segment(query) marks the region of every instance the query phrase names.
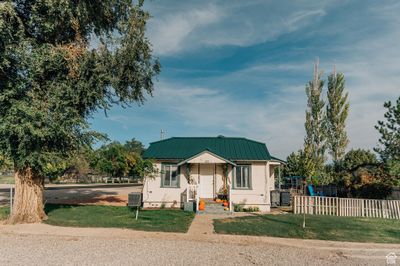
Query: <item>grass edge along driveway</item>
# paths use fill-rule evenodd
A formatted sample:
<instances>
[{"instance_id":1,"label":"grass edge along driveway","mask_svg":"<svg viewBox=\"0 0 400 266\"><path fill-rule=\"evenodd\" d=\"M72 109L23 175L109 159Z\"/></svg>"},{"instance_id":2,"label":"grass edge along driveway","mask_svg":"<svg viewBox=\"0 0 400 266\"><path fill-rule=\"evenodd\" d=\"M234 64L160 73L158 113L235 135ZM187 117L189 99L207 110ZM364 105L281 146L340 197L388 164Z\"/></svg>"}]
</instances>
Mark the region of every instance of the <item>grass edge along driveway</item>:
<instances>
[{"instance_id":1,"label":"grass edge along driveway","mask_svg":"<svg viewBox=\"0 0 400 266\"><path fill-rule=\"evenodd\" d=\"M138 220L135 220L135 212L126 206L107 206L85 205L73 205L51 204L46 204L46 212L49 218L44 222L51 225L78 227L104 227L125 228L144 231L173 232L183 233L187 232L194 217L194 213L186 212L182 210L160 209L162 210L140 210Z\"/></svg>"},{"instance_id":2,"label":"grass edge along driveway","mask_svg":"<svg viewBox=\"0 0 400 266\"><path fill-rule=\"evenodd\" d=\"M127 207L123 206L107 206L85 205L73 205L51 204L47 204L45 209L48 216L48 220L44 221L44 223L57 226L76 227L94 227L117 228L122 228L145 231L172 232L184 233L188 231L195 214L181 210L166 209L154 210L140 210L138 220L135 220L135 212ZM9 212L9 207L0 207L0 221L7 219Z\"/></svg>"},{"instance_id":3,"label":"grass edge along driveway","mask_svg":"<svg viewBox=\"0 0 400 266\"><path fill-rule=\"evenodd\" d=\"M348 217L325 216L319 215L306 215L306 228L302 229L303 219L303 215L285 214L271 215L273 214L260 215L256 215L234 218L214 219L214 229L216 233L223 234L243 235L266 236L288 238L311 239L357 242L392 243L400 243L400 221L396 220L376 218Z\"/></svg>"},{"instance_id":4,"label":"grass edge along driveway","mask_svg":"<svg viewBox=\"0 0 400 266\"><path fill-rule=\"evenodd\" d=\"M186 212L182 210L160 209L162 210L140 210L138 220L135 220L135 212L127 207L123 206L106 206L84 205L68 205L46 204L46 212L49 219L43 222L51 225L77 227L95 227L118 228L124 228L144 231L177 232L184 233L188 231L190 225L194 217L194 213Z\"/></svg>"}]
</instances>

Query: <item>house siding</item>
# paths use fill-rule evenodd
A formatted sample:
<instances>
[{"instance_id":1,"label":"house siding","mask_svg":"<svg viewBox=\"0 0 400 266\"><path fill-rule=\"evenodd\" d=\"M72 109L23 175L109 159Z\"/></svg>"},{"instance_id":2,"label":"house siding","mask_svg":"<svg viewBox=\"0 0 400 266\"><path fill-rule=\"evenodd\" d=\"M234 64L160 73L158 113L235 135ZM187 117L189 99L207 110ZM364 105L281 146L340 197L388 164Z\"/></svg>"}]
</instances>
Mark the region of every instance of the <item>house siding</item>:
<instances>
[{"instance_id":1,"label":"house siding","mask_svg":"<svg viewBox=\"0 0 400 266\"><path fill-rule=\"evenodd\" d=\"M182 196L187 187L186 171L185 166L181 167L178 175L179 181L180 186L177 188L161 187L161 173L160 175L161 167L161 162L154 163L157 168L159 174L152 178L146 178L144 183L143 192L143 208L158 208L162 207L171 208L180 208L182 205Z\"/></svg>"},{"instance_id":2,"label":"house siding","mask_svg":"<svg viewBox=\"0 0 400 266\"><path fill-rule=\"evenodd\" d=\"M268 180L266 180L266 176L268 176L268 169L269 165L264 162L251 162L251 189L231 189L231 200L233 204L238 204L244 207L259 207L260 211L265 212L270 212L270 185L265 183L273 182L273 177L269 176ZM233 174L230 170L230 178L232 181Z\"/></svg>"},{"instance_id":3,"label":"house siding","mask_svg":"<svg viewBox=\"0 0 400 266\"><path fill-rule=\"evenodd\" d=\"M231 192L230 199L233 204L239 204L245 207L259 207L260 211L265 212L270 212L270 191L274 189L274 176L273 165L271 165L267 162L245 162L251 165L251 189L232 189ZM185 194L188 183L187 180L186 166L182 165L178 176L180 180L180 188L169 188L161 187L161 175L157 174L154 178L146 178L143 190L143 200L144 208L159 208L163 206L167 208L181 208L185 199ZM223 168L222 164L216 164L215 189L216 194L223 185L222 176L223 178ZM197 185L199 180L198 164L191 164L191 178ZM229 166L228 171L229 183L232 184L233 178L233 167ZM161 162L156 162L155 165L160 172L161 169Z\"/></svg>"}]
</instances>

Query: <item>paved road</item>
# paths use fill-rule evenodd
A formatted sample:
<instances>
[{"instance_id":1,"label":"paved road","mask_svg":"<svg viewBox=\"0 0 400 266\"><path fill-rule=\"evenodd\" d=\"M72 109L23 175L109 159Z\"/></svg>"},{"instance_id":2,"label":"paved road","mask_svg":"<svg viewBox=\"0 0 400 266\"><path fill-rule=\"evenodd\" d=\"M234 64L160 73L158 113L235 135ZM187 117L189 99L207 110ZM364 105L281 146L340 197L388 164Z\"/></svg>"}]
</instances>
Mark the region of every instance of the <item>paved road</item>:
<instances>
[{"instance_id":1,"label":"paved road","mask_svg":"<svg viewBox=\"0 0 400 266\"><path fill-rule=\"evenodd\" d=\"M209 234L200 235L146 232L118 229L57 227L46 225L38 224L34 225L0 226L0 265L386 265L385 255L391 251L399 251L399 245L386 245L345 243L260 237L232 236Z\"/></svg>"},{"instance_id":2,"label":"paved road","mask_svg":"<svg viewBox=\"0 0 400 266\"><path fill-rule=\"evenodd\" d=\"M50 185L46 186L45 195L47 203L60 203L69 204L88 203L97 204L118 205L122 206L126 205L127 199L127 195L131 192L141 192L141 185L133 184L106 184L82 185L76 184L78 185ZM10 185L0 185L0 206L9 204Z\"/></svg>"}]
</instances>

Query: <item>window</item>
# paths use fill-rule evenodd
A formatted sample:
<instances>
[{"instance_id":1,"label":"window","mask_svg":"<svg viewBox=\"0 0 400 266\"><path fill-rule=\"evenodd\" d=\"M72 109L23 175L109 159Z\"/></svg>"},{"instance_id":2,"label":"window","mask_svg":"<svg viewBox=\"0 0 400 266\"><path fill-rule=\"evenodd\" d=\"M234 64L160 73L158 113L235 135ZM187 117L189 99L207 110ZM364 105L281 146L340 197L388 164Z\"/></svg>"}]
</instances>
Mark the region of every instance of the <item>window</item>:
<instances>
[{"instance_id":1,"label":"window","mask_svg":"<svg viewBox=\"0 0 400 266\"><path fill-rule=\"evenodd\" d=\"M176 165L170 165L164 164L162 165L161 178L161 187L173 187L177 188L179 187L179 183L178 168Z\"/></svg>"},{"instance_id":2,"label":"window","mask_svg":"<svg viewBox=\"0 0 400 266\"><path fill-rule=\"evenodd\" d=\"M236 166L234 187L238 189L251 189L251 178L250 165L238 165Z\"/></svg>"}]
</instances>

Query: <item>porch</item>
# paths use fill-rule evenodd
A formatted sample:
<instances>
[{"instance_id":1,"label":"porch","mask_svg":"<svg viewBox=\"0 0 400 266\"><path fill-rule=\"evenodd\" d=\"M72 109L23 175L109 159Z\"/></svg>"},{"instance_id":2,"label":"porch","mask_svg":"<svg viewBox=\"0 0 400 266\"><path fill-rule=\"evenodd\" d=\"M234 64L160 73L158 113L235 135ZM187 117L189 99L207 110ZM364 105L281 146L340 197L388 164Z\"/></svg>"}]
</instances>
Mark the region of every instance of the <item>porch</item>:
<instances>
[{"instance_id":1,"label":"porch","mask_svg":"<svg viewBox=\"0 0 400 266\"><path fill-rule=\"evenodd\" d=\"M210 203L215 199L225 200L229 202L228 207L229 211L233 211L232 204L230 199L232 184L232 171L234 168L235 164L208 151L199 154L180 163L181 173L184 169L188 182L185 192L186 202L196 202L196 210L199 210L199 203L201 199Z\"/></svg>"},{"instance_id":2,"label":"porch","mask_svg":"<svg viewBox=\"0 0 400 266\"><path fill-rule=\"evenodd\" d=\"M231 182L230 173L233 169L229 165L221 164L214 164L206 163L202 164L198 163L199 164L190 164L186 166L190 172L186 175L189 177L187 187L185 192L186 202L196 202L196 210L199 210L199 204L200 200L210 202L215 199L226 200L229 202L228 207L230 212L233 210L230 199L231 191Z\"/></svg>"}]
</instances>

